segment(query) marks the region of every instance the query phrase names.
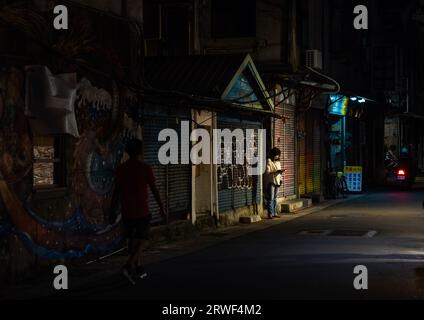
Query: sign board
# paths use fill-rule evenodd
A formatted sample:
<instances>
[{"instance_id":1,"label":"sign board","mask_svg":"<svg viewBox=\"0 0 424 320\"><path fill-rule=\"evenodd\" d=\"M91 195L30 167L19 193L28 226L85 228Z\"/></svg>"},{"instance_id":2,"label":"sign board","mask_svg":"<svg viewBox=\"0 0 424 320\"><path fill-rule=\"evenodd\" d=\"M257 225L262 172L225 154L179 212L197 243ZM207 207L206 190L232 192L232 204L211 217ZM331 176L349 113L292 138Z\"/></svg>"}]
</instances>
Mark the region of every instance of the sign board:
<instances>
[{"instance_id":1,"label":"sign board","mask_svg":"<svg viewBox=\"0 0 424 320\"><path fill-rule=\"evenodd\" d=\"M362 167L358 166L345 166L344 170L344 174L346 178L347 185L349 192L362 192L363 176L363 171Z\"/></svg>"},{"instance_id":2,"label":"sign board","mask_svg":"<svg viewBox=\"0 0 424 320\"><path fill-rule=\"evenodd\" d=\"M349 98L345 96L337 95L330 95L330 103L328 112L333 115L344 116L348 115L347 114L349 101Z\"/></svg>"}]
</instances>

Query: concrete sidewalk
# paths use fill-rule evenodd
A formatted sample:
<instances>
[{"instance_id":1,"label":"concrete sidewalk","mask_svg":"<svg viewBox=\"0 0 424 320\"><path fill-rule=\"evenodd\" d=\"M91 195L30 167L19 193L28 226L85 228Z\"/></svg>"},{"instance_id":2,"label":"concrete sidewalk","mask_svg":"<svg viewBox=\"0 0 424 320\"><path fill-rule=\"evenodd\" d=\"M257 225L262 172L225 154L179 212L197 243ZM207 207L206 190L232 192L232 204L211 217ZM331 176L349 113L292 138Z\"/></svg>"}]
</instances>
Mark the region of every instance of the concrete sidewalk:
<instances>
[{"instance_id":1,"label":"concrete sidewalk","mask_svg":"<svg viewBox=\"0 0 424 320\"><path fill-rule=\"evenodd\" d=\"M154 268L154 264L167 260L186 255L242 236L246 234L263 230L298 219L333 206L365 196L365 195L353 195L346 199L326 201L313 207L294 214L283 215L281 219L271 220L264 220L259 223L223 228L207 230L199 233L192 233L192 238L164 244L159 244L151 246L145 253L144 258L144 264L149 268ZM68 266L69 274L69 290L78 290L78 288L85 287L99 283L104 283L106 279L120 272L122 266L126 260L126 250L121 252L106 259L88 264L73 266ZM58 293L53 288L53 281L54 277L53 272L49 275L45 274L31 284L24 284L16 286L12 288L3 288L0 292L0 299L42 299L50 297Z\"/></svg>"}]
</instances>

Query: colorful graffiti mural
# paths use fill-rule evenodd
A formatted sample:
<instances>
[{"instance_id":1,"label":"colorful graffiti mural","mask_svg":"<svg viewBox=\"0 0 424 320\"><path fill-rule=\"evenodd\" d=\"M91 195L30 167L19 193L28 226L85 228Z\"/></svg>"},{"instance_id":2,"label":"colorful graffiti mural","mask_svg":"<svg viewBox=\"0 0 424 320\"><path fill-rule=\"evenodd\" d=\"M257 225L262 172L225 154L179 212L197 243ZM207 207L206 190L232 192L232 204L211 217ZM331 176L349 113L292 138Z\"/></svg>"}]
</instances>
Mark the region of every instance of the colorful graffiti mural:
<instances>
[{"instance_id":1,"label":"colorful graffiti mural","mask_svg":"<svg viewBox=\"0 0 424 320\"><path fill-rule=\"evenodd\" d=\"M0 223L0 237L16 236L30 253L42 259L50 260L82 258L87 255L108 252L119 246L122 241L120 223L110 227L105 216L109 211L114 172L124 157L124 145L128 139L139 134L139 119L132 119L121 104L120 94L115 84L111 85L111 95L107 90L97 88L84 78L81 83L76 109L81 136L73 145L73 165L69 170L70 182L68 188L70 196L69 214L57 221L46 220L31 206L31 198L29 194L19 195L15 190L20 189L10 184L19 185L23 181L31 178L32 158L32 143L25 121L24 108L15 108L6 130L0 130L0 146L3 156L0 160L0 199L6 210L7 222ZM5 111L15 105L23 106L23 99L14 101L10 97L23 97L23 93L17 94L5 94ZM8 80L1 92L9 92L11 85L15 88L23 88L22 84ZM63 212L57 212L57 217L63 217ZM21 143L14 144L20 138ZM3 116L9 112L2 112ZM20 158L20 162L14 160Z\"/></svg>"},{"instance_id":2,"label":"colorful graffiti mural","mask_svg":"<svg viewBox=\"0 0 424 320\"><path fill-rule=\"evenodd\" d=\"M26 119L24 113L24 103L21 89L24 85L24 74L14 67L1 70L0 83L1 94L3 103L3 111L0 120L0 170L5 180L11 183L22 180L27 175L31 168L32 162L32 144L30 139L30 135Z\"/></svg>"},{"instance_id":3,"label":"colorful graffiti mural","mask_svg":"<svg viewBox=\"0 0 424 320\"><path fill-rule=\"evenodd\" d=\"M118 85L112 78L119 80L128 75L121 64L127 55L120 55L120 46L113 47L94 35L108 18L94 12L89 15L75 7L72 16L74 28L72 32L53 33L44 13L28 5L1 8L2 15L9 25L27 35L22 37L23 41L42 41L45 47L52 47L58 55L49 60L49 69L56 73L71 73L78 76L77 94L73 111L77 123L79 135L66 136L66 183L62 189L66 189L66 195L54 201L38 200L33 188L34 146L36 139L30 129L28 112L25 100L26 95L25 66L9 67L0 70L0 246L1 258L12 258L11 248L18 241L32 256L47 260L58 260L80 258L90 254L109 252L122 243L120 223L109 227L106 216L110 208L114 171L124 158L124 144L133 136L141 137L141 122L138 97ZM28 59L38 66L40 55L38 51L34 56L28 52ZM122 21L107 20L107 25L118 25L123 28ZM113 42L128 46L127 39L117 38ZM107 70L94 71L100 66L106 66ZM20 259L15 254L13 259ZM2 267L8 263L0 263ZM14 18L19 14L20 19Z\"/></svg>"}]
</instances>

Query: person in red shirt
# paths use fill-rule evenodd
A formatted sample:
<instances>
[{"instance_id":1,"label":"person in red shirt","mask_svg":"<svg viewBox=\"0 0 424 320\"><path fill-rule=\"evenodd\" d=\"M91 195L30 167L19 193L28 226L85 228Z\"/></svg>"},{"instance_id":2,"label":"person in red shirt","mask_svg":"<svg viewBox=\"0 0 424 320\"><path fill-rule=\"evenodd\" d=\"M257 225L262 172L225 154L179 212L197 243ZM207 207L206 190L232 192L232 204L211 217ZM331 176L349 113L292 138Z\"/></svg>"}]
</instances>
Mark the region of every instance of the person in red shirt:
<instances>
[{"instance_id":1,"label":"person in red shirt","mask_svg":"<svg viewBox=\"0 0 424 320\"><path fill-rule=\"evenodd\" d=\"M115 180L115 186L112 199L112 208L114 208L116 203L120 201L125 236L128 240L128 249L129 255L127 263L122 270L123 275L132 283L135 284L133 277L145 278L147 274L142 266L141 261L142 252L145 244L149 239L151 215L148 204L149 192L148 194L149 187L160 208L160 213L166 222L167 216L156 185L153 171L151 167L139 159L142 153L143 147L142 141L135 139L128 142L126 147L126 151L129 156L129 160L119 166L116 171ZM110 224L116 223L116 211L112 210L110 217Z\"/></svg>"}]
</instances>

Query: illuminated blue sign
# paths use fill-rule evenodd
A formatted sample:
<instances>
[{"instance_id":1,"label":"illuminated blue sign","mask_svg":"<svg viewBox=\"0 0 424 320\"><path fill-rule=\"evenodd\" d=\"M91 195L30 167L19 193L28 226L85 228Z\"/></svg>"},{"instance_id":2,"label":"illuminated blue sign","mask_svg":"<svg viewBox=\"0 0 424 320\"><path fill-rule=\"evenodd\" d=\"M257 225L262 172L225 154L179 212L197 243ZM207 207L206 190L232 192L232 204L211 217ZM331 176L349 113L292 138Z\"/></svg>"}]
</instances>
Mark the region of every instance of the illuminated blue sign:
<instances>
[{"instance_id":1,"label":"illuminated blue sign","mask_svg":"<svg viewBox=\"0 0 424 320\"><path fill-rule=\"evenodd\" d=\"M333 115L346 116L348 110L349 98L345 96L339 95L330 95L330 100L329 113Z\"/></svg>"}]
</instances>

